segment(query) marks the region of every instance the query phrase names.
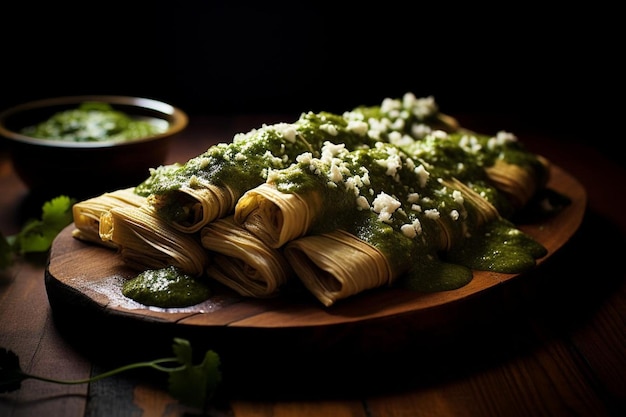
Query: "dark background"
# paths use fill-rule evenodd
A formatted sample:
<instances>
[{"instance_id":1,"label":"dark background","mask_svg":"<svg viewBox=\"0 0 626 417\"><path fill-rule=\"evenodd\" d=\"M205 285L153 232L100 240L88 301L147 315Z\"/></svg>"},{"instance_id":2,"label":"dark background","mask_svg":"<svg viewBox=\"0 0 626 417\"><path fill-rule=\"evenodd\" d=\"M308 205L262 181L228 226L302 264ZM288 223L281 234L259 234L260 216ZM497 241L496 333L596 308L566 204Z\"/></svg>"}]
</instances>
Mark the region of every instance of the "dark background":
<instances>
[{"instance_id":1,"label":"dark background","mask_svg":"<svg viewBox=\"0 0 626 417\"><path fill-rule=\"evenodd\" d=\"M379 104L384 97L399 97L409 90L419 97L433 95L443 112L453 114L508 115L516 121L515 128L538 129L578 141L603 142L621 124L617 109L622 107L623 80L617 78L623 49L615 10L568 5L562 9L512 5L483 7L423 3L379 2L369 6L364 2L291 2L278 5L265 2L247 4L222 1L128 2L85 2L66 7L57 2L38 4L33 2L3 3L0 110L30 100L60 95L93 94L137 95L164 100L187 111L193 120L195 114L284 113L296 117L304 110L341 112L362 104Z\"/></svg>"}]
</instances>

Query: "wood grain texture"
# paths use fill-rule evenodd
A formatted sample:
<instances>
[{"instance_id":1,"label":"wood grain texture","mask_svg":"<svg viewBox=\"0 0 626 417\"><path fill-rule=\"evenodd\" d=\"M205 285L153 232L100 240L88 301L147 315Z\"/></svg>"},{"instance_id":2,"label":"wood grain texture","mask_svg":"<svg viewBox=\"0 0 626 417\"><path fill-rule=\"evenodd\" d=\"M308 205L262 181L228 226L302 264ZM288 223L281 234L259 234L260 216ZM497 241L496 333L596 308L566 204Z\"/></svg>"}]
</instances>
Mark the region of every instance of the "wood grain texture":
<instances>
[{"instance_id":1,"label":"wood grain texture","mask_svg":"<svg viewBox=\"0 0 626 417\"><path fill-rule=\"evenodd\" d=\"M354 385L355 380L364 377L362 363L383 355L385 361L376 360L378 368L369 371L384 376L397 365L395 357L426 342L430 344L452 327L481 312L482 295L524 276L516 275L475 270L474 279L467 285L454 291L423 293L395 288L377 289L360 294L328 308L306 293L293 297L284 296L271 299L252 299L239 296L226 289L218 291L207 301L192 307L180 309L149 308L129 300L120 293L123 281L136 275L113 250L77 240L71 236L72 226L68 226L56 239L51 250L45 276L47 293L57 325L67 338L81 345L88 354L99 359L111 357L127 359L140 358L145 350L158 355L157 346L169 348L173 337L184 337L200 350L213 349L220 353L230 376L244 389L258 390L257 381L249 376L251 372L264 376L270 368L278 384L284 384L303 374L310 375L306 382L313 385L325 379L328 374L349 376L349 380L334 379L328 386ZM541 264L559 250L578 229L586 208L586 194L584 188L566 172L555 166L552 171L549 189L569 198L571 203L555 215L519 227L542 243L548 250L548 255L537 262Z\"/></svg>"},{"instance_id":2,"label":"wood grain texture","mask_svg":"<svg viewBox=\"0 0 626 417\"><path fill-rule=\"evenodd\" d=\"M65 358L75 354L73 347L61 338L54 330L54 325L49 316L49 307L42 281L42 268L36 265L25 263L21 263L0 274L0 288L10 290L5 292L0 292L0 319L2 326L0 333L0 347L13 351L19 358L23 370L32 374L54 377L59 375L59 363L63 363ZM88 393L88 385L57 385L35 380L22 381L22 388L14 394L12 399L15 403L29 405L17 409L9 415L15 417L41 415L47 415L51 403L56 402L55 406L66 415L78 415L84 412L84 399ZM63 365L64 378L76 380L90 377L91 364L85 360L78 358ZM0 415L5 415L3 405L0 400Z\"/></svg>"}]
</instances>

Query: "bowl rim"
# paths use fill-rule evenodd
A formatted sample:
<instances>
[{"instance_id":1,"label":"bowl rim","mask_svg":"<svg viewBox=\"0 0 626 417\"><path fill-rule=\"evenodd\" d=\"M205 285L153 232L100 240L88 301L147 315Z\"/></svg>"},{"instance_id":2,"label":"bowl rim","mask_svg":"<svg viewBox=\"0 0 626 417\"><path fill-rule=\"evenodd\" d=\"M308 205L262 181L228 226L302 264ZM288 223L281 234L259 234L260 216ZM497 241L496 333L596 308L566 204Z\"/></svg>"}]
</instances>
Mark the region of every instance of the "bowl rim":
<instances>
[{"instance_id":1,"label":"bowl rim","mask_svg":"<svg viewBox=\"0 0 626 417\"><path fill-rule=\"evenodd\" d=\"M188 116L182 109L162 101L150 98L134 96L114 95L72 95L47 98L30 101L13 106L0 112L0 135L12 141L39 146L57 147L81 149L106 148L116 146L129 146L143 142L152 141L165 137L173 136L183 130L187 125L189 120ZM47 107L80 104L86 101L98 101L116 105L122 105L148 109L167 116L168 120L168 129L161 133L131 140L107 140L88 142L76 142L64 140L34 138L9 129L5 126L5 120L12 116L25 111L40 109Z\"/></svg>"}]
</instances>

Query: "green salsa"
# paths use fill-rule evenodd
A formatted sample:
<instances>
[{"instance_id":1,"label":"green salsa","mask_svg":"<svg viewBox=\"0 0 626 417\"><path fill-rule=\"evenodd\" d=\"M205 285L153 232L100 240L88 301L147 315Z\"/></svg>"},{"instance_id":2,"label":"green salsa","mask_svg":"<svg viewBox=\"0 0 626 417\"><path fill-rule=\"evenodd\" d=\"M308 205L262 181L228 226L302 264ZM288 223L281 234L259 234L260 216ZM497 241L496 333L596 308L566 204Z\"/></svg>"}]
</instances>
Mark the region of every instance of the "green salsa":
<instances>
[{"instance_id":1,"label":"green salsa","mask_svg":"<svg viewBox=\"0 0 626 417\"><path fill-rule=\"evenodd\" d=\"M342 228L382 251L394 272L403 277L397 285L421 291L443 291L462 287L472 280L472 269L516 274L533 267L537 259L548 254L543 246L518 229L508 219L519 208L491 182L486 170L497 162L511 164L534 174L537 187L545 180L546 171L539 158L525 149L513 136L505 132L492 136L455 130L443 131L436 123L419 134L412 130L416 126L422 129L432 115L417 118L416 113L382 113L381 108L358 108L352 114L353 119L328 113L303 113L295 123L266 126L236 136L231 143L218 144L184 164L161 167L153 171L149 179L137 187L137 193L155 196L157 214L168 221L179 221L187 215L173 192L183 187L193 188L202 183L228 185L235 201L247 190L267 181L284 193L316 193L322 203L308 233L317 234ZM372 126L377 123L370 118L384 119L388 129L371 136ZM464 183L463 194L455 188ZM386 209L395 204L391 214ZM334 154L324 156L325 150Z\"/></svg>"},{"instance_id":2,"label":"green salsa","mask_svg":"<svg viewBox=\"0 0 626 417\"><path fill-rule=\"evenodd\" d=\"M184 307L194 305L206 300L210 297L211 291L206 283L188 274L184 273L174 266L170 266L160 269L143 271L134 278L124 282L122 289L123 295L145 305L167 308Z\"/></svg>"},{"instance_id":3,"label":"green salsa","mask_svg":"<svg viewBox=\"0 0 626 417\"><path fill-rule=\"evenodd\" d=\"M22 134L37 138L77 142L118 141L125 141L162 133L167 130L167 123L162 123L158 120L136 119L121 111L115 109L107 103L99 102L85 102L76 108L56 113L48 119L38 124L26 127L21 130Z\"/></svg>"}]
</instances>

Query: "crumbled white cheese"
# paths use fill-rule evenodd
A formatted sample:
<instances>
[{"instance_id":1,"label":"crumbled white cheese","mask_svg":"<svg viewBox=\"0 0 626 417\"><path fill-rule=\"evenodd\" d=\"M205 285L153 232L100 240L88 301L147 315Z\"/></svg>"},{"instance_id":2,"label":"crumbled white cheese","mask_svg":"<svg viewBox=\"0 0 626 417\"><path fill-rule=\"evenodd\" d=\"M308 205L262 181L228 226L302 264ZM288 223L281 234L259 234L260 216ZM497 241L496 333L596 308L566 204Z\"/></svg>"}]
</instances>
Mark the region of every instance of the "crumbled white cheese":
<instances>
[{"instance_id":1,"label":"crumbled white cheese","mask_svg":"<svg viewBox=\"0 0 626 417\"><path fill-rule=\"evenodd\" d=\"M381 111L384 113L388 113L395 109L399 109L402 105L402 104L398 99L386 98L382 101L381 106Z\"/></svg>"},{"instance_id":2,"label":"crumbled white cheese","mask_svg":"<svg viewBox=\"0 0 626 417\"><path fill-rule=\"evenodd\" d=\"M422 233L422 227L420 222L419 219L415 219L411 224L405 224L401 226L401 232L406 236L410 238L413 238L418 235Z\"/></svg>"},{"instance_id":3,"label":"crumbled white cheese","mask_svg":"<svg viewBox=\"0 0 626 417\"><path fill-rule=\"evenodd\" d=\"M402 147L403 146L408 146L414 143L414 139L409 135L396 131L393 131L389 133L388 137L389 143L390 143L394 145Z\"/></svg>"},{"instance_id":4,"label":"crumbled white cheese","mask_svg":"<svg viewBox=\"0 0 626 417\"><path fill-rule=\"evenodd\" d=\"M381 138L381 132L377 130L371 129L367 132L368 137L371 139L376 140L380 140Z\"/></svg>"},{"instance_id":5,"label":"crumbled white cheese","mask_svg":"<svg viewBox=\"0 0 626 417\"><path fill-rule=\"evenodd\" d=\"M202 157L199 162L198 168L203 169L210 165L210 158L206 158Z\"/></svg>"},{"instance_id":6,"label":"crumbled white cheese","mask_svg":"<svg viewBox=\"0 0 626 417\"><path fill-rule=\"evenodd\" d=\"M340 167L336 164L336 161L334 161L331 164L328 176L330 180L334 183L337 183L343 180L343 178Z\"/></svg>"},{"instance_id":7,"label":"crumbled white cheese","mask_svg":"<svg viewBox=\"0 0 626 417\"><path fill-rule=\"evenodd\" d=\"M328 123L325 123L320 125L320 130L324 131L328 133L332 136L337 136L338 132L336 126L332 124Z\"/></svg>"},{"instance_id":8,"label":"crumbled white cheese","mask_svg":"<svg viewBox=\"0 0 626 417\"><path fill-rule=\"evenodd\" d=\"M357 208L358 210L362 210L369 209L370 207L368 200L363 196L359 196L356 200Z\"/></svg>"},{"instance_id":9,"label":"crumbled white cheese","mask_svg":"<svg viewBox=\"0 0 626 417\"><path fill-rule=\"evenodd\" d=\"M399 117L394 121L392 122L391 126L390 126L392 130L397 131L403 130L405 125L405 121L401 118Z\"/></svg>"},{"instance_id":10,"label":"crumbled white cheese","mask_svg":"<svg viewBox=\"0 0 626 417\"><path fill-rule=\"evenodd\" d=\"M457 190L454 190L452 193L453 201L459 204L463 204L464 200L464 199L461 192Z\"/></svg>"},{"instance_id":11,"label":"crumbled white cheese","mask_svg":"<svg viewBox=\"0 0 626 417\"><path fill-rule=\"evenodd\" d=\"M397 175L398 171L402 168L402 161L400 155L396 154L390 153L388 158L384 159L376 160L377 164L386 169L385 174L389 176L397 179ZM393 147L389 149L394 149Z\"/></svg>"},{"instance_id":12,"label":"crumbled white cheese","mask_svg":"<svg viewBox=\"0 0 626 417\"><path fill-rule=\"evenodd\" d=\"M307 164L311 164L313 157L311 152L305 152L301 154L297 156L296 155L296 160L298 163Z\"/></svg>"},{"instance_id":13,"label":"crumbled white cheese","mask_svg":"<svg viewBox=\"0 0 626 417\"><path fill-rule=\"evenodd\" d=\"M282 135L283 138L292 143L294 143L296 139L297 132L295 127L293 124L285 123L279 123L274 126L275 130Z\"/></svg>"},{"instance_id":14,"label":"crumbled white cheese","mask_svg":"<svg viewBox=\"0 0 626 417\"><path fill-rule=\"evenodd\" d=\"M519 139L513 134L505 131L499 131L494 138L493 136L488 140L487 147L492 150L496 148L497 146L501 146L505 145L510 142L515 142Z\"/></svg>"},{"instance_id":15,"label":"crumbled white cheese","mask_svg":"<svg viewBox=\"0 0 626 417\"><path fill-rule=\"evenodd\" d=\"M421 123L414 123L411 127L411 132L412 136L416 139L421 139L425 137L432 132L432 131L431 127L425 124Z\"/></svg>"},{"instance_id":16,"label":"crumbled white cheese","mask_svg":"<svg viewBox=\"0 0 626 417\"><path fill-rule=\"evenodd\" d=\"M420 197L419 193L409 193L407 196L407 202L411 203L415 203L419 202Z\"/></svg>"},{"instance_id":17,"label":"crumbled white cheese","mask_svg":"<svg viewBox=\"0 0 626 417\"><path fill-rule=\"evenodd\" d=\"M277 170L274 170L270 168L268 168L267 173L266 181L269 183L276 181L279 177L279 174Z\"/></svg>"},{"instance_id":18,"label":"crumbled white cheese","mask_svg":"<svg viewBox=\"0 0 626 417\"><path fill-rule=\"evenodd\" d=\"M274 156L268 149L263 155L263 159L268 163L275 167L282 167L282 159L279 157Z\"/></svg>"},{"instance_id":19,"label":"crumbled white cheese","mask_svg":"<svg viewBox=\"0 0 626 417\"><path fill-rule=\"evenodd\" d=\"M463 135L459 142L459 146L464 150L469 153L477 154L481 151L482 147L477 137L472 135Z\"/></svg>"},{"instance_id":20,"label":"crumbled white cheese","mask_svg":"<svg viewBox=\"0 0 626 417\"><path fill-rule=\"evenodd\" d=\"M448 139L449 136L448 133L442 130L433 130L430 134L429 136L432 136L432 138L437 139Z\"/></svg>"},{"instance_id":21,"label":"crumbled white cheese","mask_svg":"<svg viewBox=\"0 0 626 417\"><path fill-rule=\"evenodd\" d=\"M401 205L400 201L388 194L384 192L380 192L373 201L373 205L372 210L377 213L380 220L384 222L390 222L393 212L397 210Z\"/></svg>"},{"instance_id":22,"label":"crumbled white cheese","mask_svg":"<svg viewBox=\"0 0 626 417\"><path fill-rule=\"evenodd\" d=\"M386 132L389 130L390 120L385 118L378 119L370 118L368 121L369 128L368 135L371 138L378 140L381 138L381 134Z\"/></svg>"},{"instance_id":23,"label":"crumbled white cheese","mask_svg":"<svg viewBox=\"0 0 626 417\"><path fill-rule=\"evenodd\" d=\"M344 143L336 144L326 141L323 145L321 152L321 160L328 163L336 156L345 151L346 151Z\"/></svg>"},{"instance_id":24,"label":"crumbled white cheese","mask_svg":"<svg viewBox=\"0 0 626 417\"><path fill-rule=\"evenodd\" d=\"M411 109L413 114L419 119L424 119L434 114L439 110L433 96L429 96L424 98L418 98L412 93L406 93L403 97L403 106L408 109Z\"/></svg>"},{"instance_id":25,"label":"crumbled white cheese","mask_svg":"<svg viewBox=\"0 0 626 417\"><path fill-rule=\"evenodd\" d=\"M363 136L368 133L369 126L368 124L362 121L354 120L349 120L348 124L346 129L351 132L353 132L361 136Z\"/></svg>"},{"instance_id":26,"label":"crumbled white cheese","mask_svg":"<svg viewBox=\"0 0 626 417\"><path fill-rule=\"evenodd\" d=\"M192 175L189 180L189 186L193 188L198 186L201 185L201 184L197 176L196 175Z\"/></svg>"},{"instance_id":27,"label":"crumbled white cheese","mask_svg":"<svg viewBox=\"0 0 626 417\"><path fill-rule=\"evenodd\" d=\"M422 227L420 222L419 219L416 218L412 223L412 225L415 229L418 235L422 233Z\"/></svg>"},{"instance_id":28,"label":"crumbled white cheese","mask_svg":"<svg viewBox=\"0 0 626 417\"><path fill-rule=\"evenodd\" d=\"M422 163L414 169L415 174L417 174L420 187L423 188L425 187L429 178L430 174L426 169Z\"/></svg>"},{"instance_id":29,"label":"crumbled white cheese","mask_svg":"<svg viewBox=\"0 0 626 417\"><path fill-rule=\"evenodd\" d=\"M403 224L400 229L403 234L407 237L410 238L414 238L417 234L414 227L410 224Z\"/></svg>"}]
</instances>

